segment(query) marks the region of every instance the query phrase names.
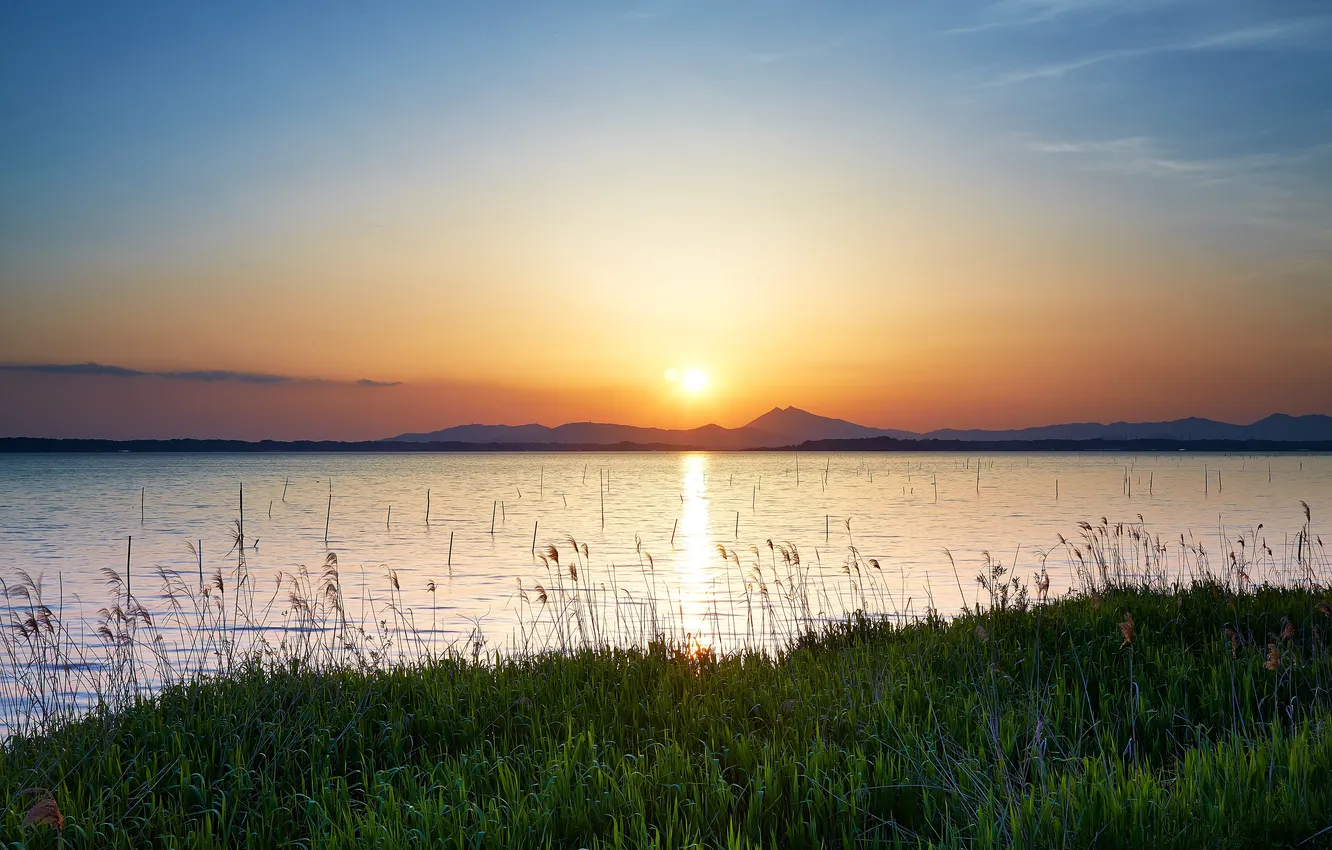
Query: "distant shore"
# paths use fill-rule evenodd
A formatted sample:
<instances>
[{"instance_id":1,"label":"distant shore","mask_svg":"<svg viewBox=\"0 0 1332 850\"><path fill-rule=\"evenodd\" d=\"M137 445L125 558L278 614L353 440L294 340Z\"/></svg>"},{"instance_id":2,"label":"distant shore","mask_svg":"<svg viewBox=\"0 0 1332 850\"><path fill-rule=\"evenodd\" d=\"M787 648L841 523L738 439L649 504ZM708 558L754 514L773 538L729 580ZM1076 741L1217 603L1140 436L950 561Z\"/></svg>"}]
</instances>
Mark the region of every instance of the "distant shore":
<instances>
[{"instance_id":1,"label":"distant shore","mask_svg":"<svg viewBox=\"0 0 1332 850\"><path fill-rule=\"evenodd\" d=\"M1259 454L1302 452L1332 452L1332 441L1109 439L978 440L905 439L886 437L817 440L781 447L721 448L712 446L625 442L606 444L580 443L554 443L358 441L254 441L211 439L159 439L129 440L0 437L0 454L91 453L422 453L567 452L669 452L692 451L800 452L1123 452L1142 453L1176 451L1190 451Z\"/></svg>"}]
</instances>

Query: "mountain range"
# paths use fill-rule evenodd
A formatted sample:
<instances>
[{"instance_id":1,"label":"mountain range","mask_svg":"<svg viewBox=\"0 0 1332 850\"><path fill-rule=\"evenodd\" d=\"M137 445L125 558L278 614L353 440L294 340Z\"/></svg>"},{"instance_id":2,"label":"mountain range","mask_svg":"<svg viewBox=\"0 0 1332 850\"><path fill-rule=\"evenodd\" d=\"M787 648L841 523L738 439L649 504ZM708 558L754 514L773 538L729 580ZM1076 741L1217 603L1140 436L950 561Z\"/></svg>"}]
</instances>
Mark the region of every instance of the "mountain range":
<instances>
[{"instance_id":1,"label":"mountain range","mask_svg":"<svg viewBox=\"0 0 1332 850\"><path fill-rule=\"evenodd\" d=\"M1299 416L1276 414L1244 426L1202 418L1190 418L1161 422L1071 423L1010 430L938 429L924 433L864 426L844 420L820 416L794 407L774 408L740 428L727 428L713 424L691 429L664 429L589 422L570 423L554 427L539 425L463 425L425 433L407 433L389 439L401 442L455 442L485 444L549 444L614 445L625 443L717 449L773 448L820 440L848 440L887 437L909 440L954 440L984 442L1055 440L1131 440L1135 439L1192 440L1246 440L1315 442L1332 440L1332 417L1320 414Z\"/></svg>"}]
</instances>

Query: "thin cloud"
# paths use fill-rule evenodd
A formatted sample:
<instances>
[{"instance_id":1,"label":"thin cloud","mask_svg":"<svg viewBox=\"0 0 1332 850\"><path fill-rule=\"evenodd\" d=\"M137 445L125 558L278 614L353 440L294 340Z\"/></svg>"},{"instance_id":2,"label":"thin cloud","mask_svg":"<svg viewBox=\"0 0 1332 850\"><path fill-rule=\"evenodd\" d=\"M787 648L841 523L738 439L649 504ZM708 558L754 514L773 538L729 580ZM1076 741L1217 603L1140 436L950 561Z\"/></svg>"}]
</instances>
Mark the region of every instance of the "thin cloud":
<instances>
[{"instance_id":1,"label":"thin cloud","mask_svg":"<svg viewBox=\"0 0 1332 850\"><path fill-rule=\"evenodd\" d=\"M980 23L943 30L944 35L968 34L1000 29L1012 29L1036 26L1084 13L1097 12L1103 16L1145 11L1159 7L1178 4L1182 0L1142 0L1138 3L1127 0L1002 0L991 5L989 19Z\"/></svg>"},{"instance_id":2,"label":"thin cloud","mask_svg":"<svg viewBox=\"0 0 1332 850\"><path fill-rule=\"evenodd\" d=\"M1108 140L1066 141L1021 140L1021 147L1033 153L1071 158L1090 170L1175 183L1202 191L1224 191L1226 202L1217 208L1226 210L1247 224L1284 232L1324 258L1332 247L1332 205L1308 174L1332 165L1332 143L1302 147L1211 157L1183 157L1150 137L1135 136Z\"/></svg>"},{"instance_id":3,"label":"thin cloud","mask_svg":"<svg viewBox=\"0 0 1332 850\"><path fill-rule=\"evenodd\" d=\"M1014 71L999 75L983 85L987 87L1007 86L1044 78L1060 78L1072 72L1103 63L1158 52L1162 52L1162 48L1132 48L1118 50L1106 51L1063 63L1057 63Z\"/></svg>"},{"instance_id":4,"label":"thin cloud","mask_svg":"<svg viewBox=\"0 0 1332 850\"><path fill-rule=\"evenodd\" d=\"M278 374L224 370L142 370L93 362L67 364L55 363L16 364L0 364L0 371L41 373L45 374L95 376L123 378L140 378L147 377L208 383L227 382L264 385L306 383L346 383L315 378L302 378ZM390 382L362 379L354 382L356 386L371 387L386 387L397 386L401 382Z\"/></svg>"},{"instance_id":5,"label":"thin cloud","mask_svg":"<svg viewBox=\"0 0 1332 850\"><path fill-rule=\"evenodd\" d=\"M1316 17L1266 23L1158 45L1107 50L1064 62L1022 69L1001 74L984 83L984 87L1008 86L1040 79L1061 78L1070 73L1107 62L1159 54L1200 51L1247 50L1314 47L1326 49L1326 44L1308 37L1326 30L1332 16Z\"/></svg>"}]
</instances>

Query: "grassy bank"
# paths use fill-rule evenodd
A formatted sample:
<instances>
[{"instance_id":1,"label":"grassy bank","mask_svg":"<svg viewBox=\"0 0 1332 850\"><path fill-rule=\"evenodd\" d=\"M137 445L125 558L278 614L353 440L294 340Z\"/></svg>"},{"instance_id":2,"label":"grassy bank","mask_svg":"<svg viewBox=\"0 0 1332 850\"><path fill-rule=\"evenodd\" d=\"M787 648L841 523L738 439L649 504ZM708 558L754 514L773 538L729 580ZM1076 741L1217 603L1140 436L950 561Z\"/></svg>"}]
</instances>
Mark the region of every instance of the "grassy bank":
<instances>
[{"instance_id":1,"label":"grassy bank","mask_svg":"<svg viewBox=\"0 0 1332 850\"><path fill-rule=\"evenodd\" d=\"M0 760L1 831L28 848L56 846L54 829L21 824L37 795L19 793L31 787L50 788L66 820L62 838L68 847L659 846L783 847L946 846L1329 846L1332 826L1332 660L1324 641L1332 622L1321 591L1266 588L1238 595L1218 585L1197 584L1179 592L1124 589L895 628L858 619L808 638L777 659L754 655L721 659L657 646L646 652L593 651L484 664L458 658L385 671L323 673L251 668L215 682L171 687L154 701L12 741Z\"/></svg>"}]
</instances>

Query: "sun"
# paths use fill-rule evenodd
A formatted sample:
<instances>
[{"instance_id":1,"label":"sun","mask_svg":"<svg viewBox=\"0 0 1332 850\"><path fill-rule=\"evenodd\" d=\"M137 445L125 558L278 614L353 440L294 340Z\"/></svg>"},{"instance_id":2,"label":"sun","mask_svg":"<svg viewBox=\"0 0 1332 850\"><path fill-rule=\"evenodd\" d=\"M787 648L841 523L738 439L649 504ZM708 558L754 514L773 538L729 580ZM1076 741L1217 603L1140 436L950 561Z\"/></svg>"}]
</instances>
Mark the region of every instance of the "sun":
<instances>
[{"instance_id":1,"label":"sun","mask_svg":"<svg viewBox=\"0 0 1332 850\"><path fill-rule=\"evenodd\" d=\"M682 376L682 382L685 390L692 394L700 393L707 388L709 381L707 375L699 369L689 369L684 372Z\"/></svg>"}]
</instances>

